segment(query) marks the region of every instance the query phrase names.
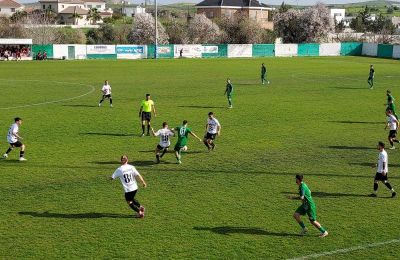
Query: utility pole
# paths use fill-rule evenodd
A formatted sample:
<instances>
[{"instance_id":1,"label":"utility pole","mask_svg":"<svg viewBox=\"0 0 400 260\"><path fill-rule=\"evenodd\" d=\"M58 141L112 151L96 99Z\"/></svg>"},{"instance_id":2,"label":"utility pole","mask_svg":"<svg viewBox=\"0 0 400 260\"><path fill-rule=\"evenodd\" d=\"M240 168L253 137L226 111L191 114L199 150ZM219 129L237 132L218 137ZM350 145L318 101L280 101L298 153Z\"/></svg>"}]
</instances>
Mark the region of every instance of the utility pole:
<instances>
[{"instance_id":1,"label":"utility pole","mask_svg":"<svg viewBox=\"0 0 400 260\"><path fill-rule=\"evenodd\" d=\"M157 27L158 19L157 15L158 17L157 4L157 0L155 0L155 44L154 59L157 59L158 55L157 53L158 37L158 29Z\"/></svg>"}]
</instances>

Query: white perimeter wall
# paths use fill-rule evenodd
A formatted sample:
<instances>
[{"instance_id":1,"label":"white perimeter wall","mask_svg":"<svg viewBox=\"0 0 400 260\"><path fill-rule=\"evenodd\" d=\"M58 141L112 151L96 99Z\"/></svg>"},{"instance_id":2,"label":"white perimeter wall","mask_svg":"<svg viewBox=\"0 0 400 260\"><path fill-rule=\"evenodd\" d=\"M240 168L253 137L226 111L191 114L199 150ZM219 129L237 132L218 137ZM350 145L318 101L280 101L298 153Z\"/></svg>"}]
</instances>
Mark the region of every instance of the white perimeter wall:
<instances>
[{"instance_id":1,"label":"white perimeter wall","mask_svg":"<svg viewBox=\"0 0 400 260\"><path fill-rule=\"evenodd\" d=\"M74 45L75 47L75 59L86 59L87 55L86 54L86 45L81 44L79 45Z\"/></svg>"},{"instance_id":2,"label":"white perimeter wall","mask_svg":"<svg viewBox=\"0 0 400 260\"><path fill-rule=\"evenodd\" d=\"M393 53L392 57L395 58L400 59L400 45L394 45L393 48Z\"/></svg>"},{"instance_id":3,"label":"white perimeter wall","mask_svg":"<svg viewBox=\"0 0 400 260\"><path fill-rule=\"evenodd\" d=\"M201 58L202 56L202 49L203 49L202 45L174 45L174 56L175 58L179 58L180 56L180 50L182 49L183 51L182 56L186 58Z\"/></svg>"},{"instance_id":4,"label":"white perimeter wall","mask_svg":"<svg viewBox=\"0 0 400 260\"><path fill-rule=\"evenodd\" d=\"M64 55L67 60L68 58L68 47L70 46L74 46L75 48L75 59L86 59L86 45L72 44L57 44L53 45L53 58L57 59L61 59Z\"/></svg>"},{"instance_id":5,"label":"white perimeter wall","mask_svg":"<svg viewBox=\"0 0 400 260\"><path fill-rule=\"evenodd\" d=\"M319 56L340 56L341 48L341 44L339 43L324 43L319 45Z\"/></svg>"},{"instance_id":6,"label":"white perimeter wall","mask_svg":"<svg viewBox=\"0 0 400 260\"><path fill-rule=\"evenodd\" d=\"M276 44L275 47L275 56L280 56L284 57L291 56L297 56L298 50L298 45L296 44Z\"/></svg>"},{"instance_id":7,"label":"white perimeter wall","mask_svg":"<svg viewBox=\"0 0 400 260\"><path fill-rule=\"evenodd\" d=\"M68 57L68 45L61 44L63 45L58 44L54 44L53 47L53 58L57 59L61 59L64 55L65 56L67 60Z\"/></svg>"},{"instance_id":8,"label":"white perimeter wall","mask_svg":"<svg viewBox=\"0 0 400 260\"><path fill-rule=\"evenodd\" d=\"M252 44L229 44L227 50L228 48L228 57L252 57Z\"/></svg>"},{"instance_id":9,"label":"white perimeter wall","mask_svg":"<svg viewBox=\"0 0 400 260\"><path fill-rule=\"evenodd\" d=\"M374 43L363 43L362 48L362 55L367 56L377 56L378 46L378 44Z\"/></svg>"}]
</instances>

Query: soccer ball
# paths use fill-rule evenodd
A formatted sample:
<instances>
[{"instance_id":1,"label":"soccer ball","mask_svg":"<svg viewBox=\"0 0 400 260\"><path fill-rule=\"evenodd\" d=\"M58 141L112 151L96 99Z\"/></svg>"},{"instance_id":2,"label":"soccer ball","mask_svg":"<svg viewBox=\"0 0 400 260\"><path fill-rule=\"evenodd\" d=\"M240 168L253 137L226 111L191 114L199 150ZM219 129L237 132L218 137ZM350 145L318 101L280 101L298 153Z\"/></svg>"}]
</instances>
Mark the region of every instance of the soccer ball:
<instances>
[{"instance_id":1,"label":"soccer ball","mask_svg":"<svg viewBox=\"0 0 400 260\"><path fill-rule=\"evenodd\" d=\"M186 147L185 145L183 148L182 146L182 151L187 151L188 149L187 145Z\"/></svg>"}]
</instances>

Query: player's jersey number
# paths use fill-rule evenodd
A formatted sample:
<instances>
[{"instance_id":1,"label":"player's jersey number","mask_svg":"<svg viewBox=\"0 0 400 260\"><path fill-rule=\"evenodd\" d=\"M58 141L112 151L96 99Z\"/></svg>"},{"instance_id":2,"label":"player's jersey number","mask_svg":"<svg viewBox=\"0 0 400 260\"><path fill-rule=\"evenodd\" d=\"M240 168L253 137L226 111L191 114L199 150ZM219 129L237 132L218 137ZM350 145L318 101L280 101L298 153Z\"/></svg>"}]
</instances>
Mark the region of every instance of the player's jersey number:
<instances>
[{"instance_id":1,"label":"player's jersey number","mask_svg":"<svg viewBox=\"0 0 400 260\"><path fill-rule=\"evenodd\" d=\"M161 136L162 142L167 143L169 140L169 136L167 135L163 135Z\"/></svg>"},{"instance_id":2,"label":"player's jersey number","mask_svg":"<svg viewBox=\"0 0 400 260\"><path fill-rule=\"evenodd\" d=\"M127 174L123 174L123 176L125 183L130 183L133 179L133 177L131 173Z\"/></svg>"}]
</instances>

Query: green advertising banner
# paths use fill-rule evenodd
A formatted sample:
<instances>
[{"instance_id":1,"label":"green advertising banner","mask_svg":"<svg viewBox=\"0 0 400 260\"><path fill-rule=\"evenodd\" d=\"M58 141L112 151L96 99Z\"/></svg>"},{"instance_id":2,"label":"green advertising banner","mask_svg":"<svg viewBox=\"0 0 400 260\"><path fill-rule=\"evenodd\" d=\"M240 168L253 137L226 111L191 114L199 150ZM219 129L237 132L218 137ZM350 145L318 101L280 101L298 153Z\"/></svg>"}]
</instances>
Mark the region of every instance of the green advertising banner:
<instances>
[{"instance_id":1,"label":"green advertising banner","mask_svg":"<svg viewBox=\"0 0 400 260\"><path fill-rule=\"evenodd\" d=\"M32 57L34 61L36 58L36 56L39 51L43 54L43 53L45 50L47 54L47 58L53 58L53 45L34 45L36 44L32 45Z\"/></svg>"},{"instance_id":2,"label":"green advertising banner","mask_svg":"<svg viewBox=\"0 0 400 260\"><path fill-rule=\"evenodd\" d=\"M387 44L379 44L378 47L377 55L378 57L387 58L392 58L393 54L393 45Z\"/></svg>"},{"instance_id":3,"label":"green advertising banner","mask_svg":"<svg viewBox=\"0 0 400 260\"><path fill-rule=\"evenodd\" d=\"M253 44L252 49L252 56L255 57L260 57L275 56L275 44Z\"/></svg>"},{"instance_id":4,"label":"green advertising banner","mask_svg":"<svg viewBox=\"0 0 400 260\"><path fill-rule=\"evenodd\" d=\"M362 52L362 43L358 42L343 42L345 43L341 43L341 56L361 56Z\"/></svg>"},{"instance_id":5,"label":"green advertising banner","mask_svg":"<svg viewBox=\"0 0 400 260\"><path fill-rule=\"evenodd\" d=\"M316 43L307 43L305 44L298 44L298 56L319 56L319 47L320 45Z\"/></svg>"}]
</instances>

